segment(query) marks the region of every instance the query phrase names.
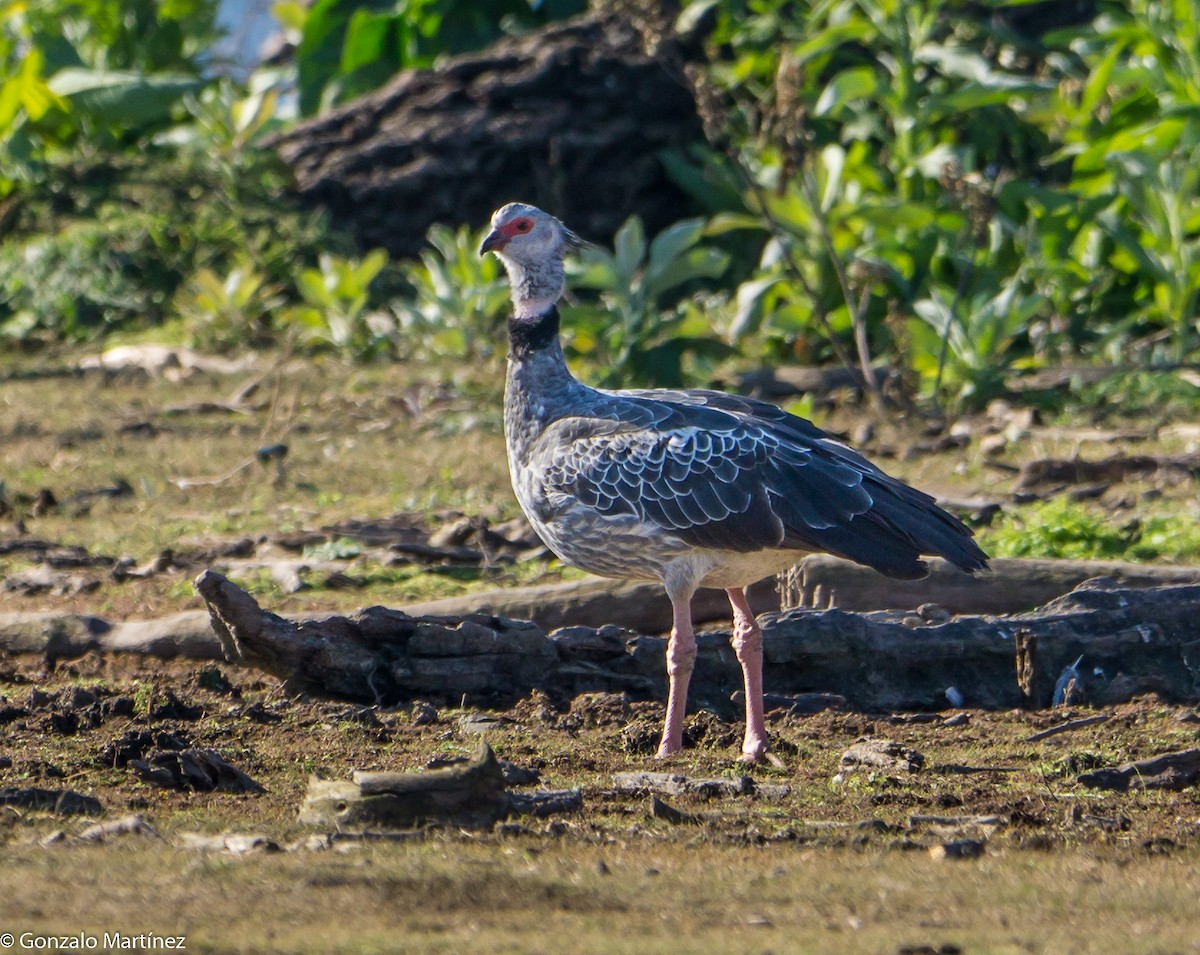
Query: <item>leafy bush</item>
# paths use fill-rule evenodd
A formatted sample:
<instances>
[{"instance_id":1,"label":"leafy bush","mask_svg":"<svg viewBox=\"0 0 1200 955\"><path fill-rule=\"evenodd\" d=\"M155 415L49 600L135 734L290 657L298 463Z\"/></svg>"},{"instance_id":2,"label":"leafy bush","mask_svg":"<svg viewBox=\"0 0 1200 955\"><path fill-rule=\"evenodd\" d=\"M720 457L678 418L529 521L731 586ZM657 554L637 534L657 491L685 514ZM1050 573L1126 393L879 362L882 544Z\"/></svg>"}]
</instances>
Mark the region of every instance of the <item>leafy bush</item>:
<instances>
[{"instance_id":1,"label":"leafy bush","mask_svg":"<svg viewBox=\"0 0 1200 955\"><path fill-rule=\"evenodd\" d=\"M42 0L32 4L11 0L0 3L0 100L0 153L6 161L0 169L0 194L9 192L21 181L25 165L53 159L59 152L86 143L93 148L123 149L171 123L182 98L203 88L204 55L216 37L217 0L174 0L170 3L136 0L114 4L106 0Z\"/></svg>"},{"instance_id":2,"label":"leafy bush","mask_svg":"<svg viewBox=\"0 0 1200 955\"><path fill-rule=\"evenodd\" d=\"M196 272L175 297L173 311L184 321L190 346L213 351L226 351L244 347L248 344L264 344L272 341L272 314L283 302L279 287L268 284L266 276L246 264L232 268L224 278L210 268L203 268Z\"/></svg>"},{"instance_id":3,"label":"leafy bush","mask_svg":"<svg viewBox=\"0 0 1200 955\"><path fill-rule=\"evenodd\" d=\"M540 3L517 0L317 0L310 8L294 0L277 5L276 14L300 35L297 50L299 104L302 114L309 115L377 88L402 68L430 66L438 55L460 53L484 47L502 35L584 11L584 0L546 0Z\"/></svg>"},{"instance_id":4,"label":"leafy bush","mask_svg":"<svg viewBox=\"0 0 1200 955\"><path fill-rule=\"evenodd\" d=\"M330 347L359 360L369 360L390 352L394 346L395 321L389 313L370 309L370 286L388 262L387 252L377 248L359 260L326 254L320 254L318 267L303 270L298 277L297 283L303 302L284 310L280 316L280 323L298 330L302 342L322 348Z\"/></svg>"},{"instance_id":5,"label":"leafy bush","mask_svg":"<svg viewBox=\"0 0 1200 955\"><path fill-rule=\"evenodd\" d=\"M651 382L662 385L683 384L685 353L725 352L712 336L712 327L701 310L681 296L696 289L701 281L719 278L729 266L729 255L718 249L701 244L706 224L702 218L676 222L647 243L641 220L632 216L616 233L613 252L587 245L571 268L572 287L599 292L599 304L570 307L565 332L571 350L605 368L603 377L610 380Z\"/></svg>"},{"instance_id":6,"label":"leafy bush","mask_svg":"<svg viewBox=\"0 0 1200 955\"><path fill-rule=\"evenodd\" d=\"M757 234L768 243L758 268L739 274L734 336L768 336L790 353L859 360L908 348L927 388L970 401L985 400L1009 368L1087 354L1176 361L1194 353L1200 286L1196 210L1200 191L1200 119L1195 110L1195 77L1200 67L1197 0L1165 5L1141 0L1106 5L1097 19L1038 36L1017 36L972 7L933 0L821 3L692 0L680 19L685 26L713 14L717 26L707 41L713 64L701 87L710 137L722 153L668 159L675 178L713 211L758 223Z\"/></svg>"},{"instance_id":7,"label":"leafy bush","mask_svg":"<svg viewBox=\"0 0 1200 955\"><path fill-rule=\"evenodd\" d=\"M1151 367L1196 360L1200 347L1200 111L1200 0L1111 0L1089 21L1021 34L1005 24L1019 4L985 6L938 0L690 0L676 26L709 53L697 87L710 145L663 159L709 218L681 222L651 241L628 222L611 251L593 249L572 272L582 299L565 322L568 347L615 379L678 383L734 348L757 358L897 364L928 397L968 404L984 402L1017 369L1066 360L1106 360ZM485 358L498 352L507 305L495 261L477 259L469 232L434 229L426 255L341 290L317 259L354 271L354 248L321 220L289 205L287 171L255 144L282 124L274 78L261 75L245 88L206 74L217 1L0 0L0 220L0 332L11 339L86 338L186 311L195 340L229 348L239 328L272 332L263 310L281 296L310 340L366 358L389 353ZM523 0L321 0L310 7L284 2L279 14L297 35L300 108L309 113L373 87L402 67L420 65L579 9L582 0L557 0L532 7ZM391 316L383 310L398 275L406 287Z\"/></svg>"},{"instance_id":8,"label":"leafy bush","mask_svg":"<svg viewBox=\"0 0 1200 955\"><path fill-rule=\"evenodd\" d=\"M438 225L431 228L426 238L430 247L422 252L419 261L400 264L400 273L412 289L395 304L400 327L401 353L475 359L484 359L504 351L506 339L504 325L509 309L509 290L501 279L502 267L494 256L479 256L478 251L484 232L474 233L464 226L454 230Z\"/></svg>"},{"instance_id":9,"label":"leafy bush","mask_svg":"<svg viewBox=\"0 0 1200 955\"><path fill-rule=\"evenodd\" d=\"M0 336L26 344L41 340L89 340L128 324L160 321L168 303L169 290L180 278L163 260L152 233L155 225L151 217L141 213L107 220L77 223L54 235L35 238L22 244L10 243L0 247Z\"/></svg>"},{"instance_id":10,"label":"leafy bush","mask_svg":"<svg viewBox=\"0 0 1200 955\"><path fill-rule=\"evenodd\" d=\"M235 202L223 187L229 173L213 154L191 149L160 148L105 161L72 159L47 164L9 204L9 234L0 252L0 332L10 340L88 340L120 328L152 326L169 317L176 294L188 279L205 269L224 277L236 268L250 268L288 299L298 301L296 270L316 261L319 250L350 251L346 238L330 230L323 217L303 210L279 195L286 180L273 157L258 153L240 169L241 187Z\"/></svg>"},{"instance_id":11,"label":"leafy bush","mask_svg":"<svg viewBox=\"0 0 1200 955\"><path fill-rule=\"evenodd\" d=\"M1065 497L1059 497L1005 513L990 527L980 532L980 544L995 557L1022 557L1184 562L1200 559L1200 521L1178 514L1146 514L1117 525L1112 519Z\"/></svg>"}]
</instances>

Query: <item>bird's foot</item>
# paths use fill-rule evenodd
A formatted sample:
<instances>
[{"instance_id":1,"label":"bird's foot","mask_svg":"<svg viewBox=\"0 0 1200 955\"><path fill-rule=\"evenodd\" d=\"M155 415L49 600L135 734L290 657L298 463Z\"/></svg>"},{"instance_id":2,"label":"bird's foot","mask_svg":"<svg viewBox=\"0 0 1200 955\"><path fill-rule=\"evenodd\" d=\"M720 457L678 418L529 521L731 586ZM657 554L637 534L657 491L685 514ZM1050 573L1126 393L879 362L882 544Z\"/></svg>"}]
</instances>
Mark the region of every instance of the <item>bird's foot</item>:
<instances>
[{"instance_id":1,"label":"bird's foot","mask_svg":"<svg viewBox=\"0 0 1200 955\"><path fill-rule=\"evenodd\" d=\"M766 738L754 737L747 736L743 745L739 761L747 765L754 765L761 761L767 753L768 745Z\"/></svg>"}]
</instances>

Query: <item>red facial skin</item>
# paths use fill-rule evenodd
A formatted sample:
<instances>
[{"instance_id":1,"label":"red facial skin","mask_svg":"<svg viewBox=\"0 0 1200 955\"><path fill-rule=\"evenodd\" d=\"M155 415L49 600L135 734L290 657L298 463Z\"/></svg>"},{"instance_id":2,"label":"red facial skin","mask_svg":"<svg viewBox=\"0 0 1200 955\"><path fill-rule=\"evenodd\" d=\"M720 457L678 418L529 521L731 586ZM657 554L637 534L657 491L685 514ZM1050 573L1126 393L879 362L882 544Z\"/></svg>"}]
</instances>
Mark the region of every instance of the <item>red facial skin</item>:
<instances>
[{"instance_id":1,"label":"red facial skin","mask_svg":"<svg viewBox=\"0 0 1200 955\"><path fill-rule=\"evenodd\" d=\"M520 217L494 229L485 239L480 250L481 254L491 251L502 251L507 244L515 235L527 233L533 228L533 222L528 217Z\"/></svg>"}]
</instances>

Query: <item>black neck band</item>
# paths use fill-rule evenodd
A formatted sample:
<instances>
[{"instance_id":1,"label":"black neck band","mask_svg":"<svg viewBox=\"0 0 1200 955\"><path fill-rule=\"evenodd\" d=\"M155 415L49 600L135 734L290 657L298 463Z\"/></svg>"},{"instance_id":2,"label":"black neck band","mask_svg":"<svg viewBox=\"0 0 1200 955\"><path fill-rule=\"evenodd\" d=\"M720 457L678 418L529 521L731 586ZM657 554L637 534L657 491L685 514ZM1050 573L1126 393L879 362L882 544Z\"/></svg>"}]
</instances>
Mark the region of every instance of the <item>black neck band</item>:
<instances>
[{"instance_id":1,"label":"black neck band","mask_svg":"<svg viewBox=\"0 0 1200 955\"><path fill-rule=\"evenodd\" d=\"M560 324L560 318L557 306L552 305L549 310L531 319L520 319L510 316L508 320L508 329L510 348L510 355L517 356L525 355L548 347L557 340Z\"/></svg>"}]
</instances>

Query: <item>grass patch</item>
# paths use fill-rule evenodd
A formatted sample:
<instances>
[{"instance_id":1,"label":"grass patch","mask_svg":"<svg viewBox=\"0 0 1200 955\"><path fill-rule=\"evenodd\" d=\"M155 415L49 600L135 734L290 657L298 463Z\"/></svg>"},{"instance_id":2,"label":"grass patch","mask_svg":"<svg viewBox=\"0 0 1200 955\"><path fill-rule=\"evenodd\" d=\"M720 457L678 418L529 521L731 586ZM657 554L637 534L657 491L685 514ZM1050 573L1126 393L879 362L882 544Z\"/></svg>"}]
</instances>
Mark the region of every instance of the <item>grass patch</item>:
<instances>
[{"instance_id":1,"label":"grass patch","mask_svg":"<svg viewBox=\"0 0 1200 955\"><path fill-rule=\"evenodd\" d=\"M994 524L978 533L981 544L992 556L1112 560L1181 563L1200 560L1200 518L1175 504L1169 511L1149 511L1116 522L1109 512L1061 496L1002 513Z\"/></svg>"}]
</instances>

